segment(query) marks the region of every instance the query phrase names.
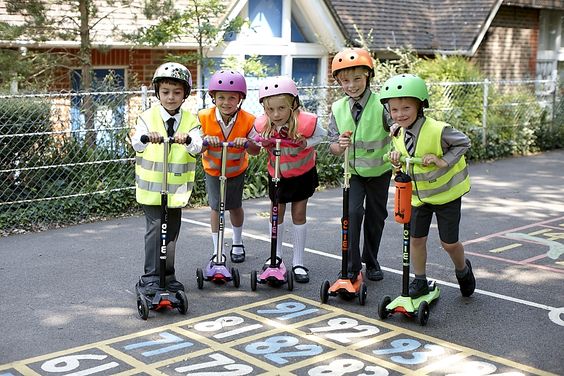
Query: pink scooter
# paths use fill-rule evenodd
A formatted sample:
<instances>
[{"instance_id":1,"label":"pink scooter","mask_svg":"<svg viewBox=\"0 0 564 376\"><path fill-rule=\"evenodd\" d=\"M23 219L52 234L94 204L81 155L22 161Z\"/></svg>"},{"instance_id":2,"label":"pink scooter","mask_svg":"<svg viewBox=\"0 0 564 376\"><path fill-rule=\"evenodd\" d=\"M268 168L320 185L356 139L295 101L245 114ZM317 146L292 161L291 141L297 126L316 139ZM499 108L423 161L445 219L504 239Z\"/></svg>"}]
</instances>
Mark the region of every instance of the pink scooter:
<instances>
[{"instance_id":1,"label":"pink scooter","mask_svg":"<svg viewBox=\"0 0 564 376\"><path fill-rule=\"evenodd\" d=\"M286 283L289 291L293 291L293 277L292 273L288 271L283 262L282 258L277 256L277 248L278 226L279 219L278 216L279 194L279 171L281 150L280 147L282 143L287 144L293 144L291 141L279 139L265 139L257 136L254 140L258 142L267 141L275 142L275 146L274 153L275 157L274 176L271 178L275 188L274 200L271 207L271 254L269 259L270 263L264 267L260 275L255 269L251 273L251 287L252 291L256 291L257 287L257 283L263 284L267 284L273 287L280 287Z\"/></svg>"}]
</instances>

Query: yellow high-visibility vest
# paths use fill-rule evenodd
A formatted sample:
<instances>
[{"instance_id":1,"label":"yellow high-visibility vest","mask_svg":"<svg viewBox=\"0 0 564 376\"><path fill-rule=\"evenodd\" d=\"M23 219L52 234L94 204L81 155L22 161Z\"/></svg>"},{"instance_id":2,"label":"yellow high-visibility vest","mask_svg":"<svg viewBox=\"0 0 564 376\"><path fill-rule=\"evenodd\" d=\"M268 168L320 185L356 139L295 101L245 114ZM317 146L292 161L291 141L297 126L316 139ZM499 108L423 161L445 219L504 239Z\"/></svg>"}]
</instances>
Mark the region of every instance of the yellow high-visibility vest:
<instances>
[{"instance_id":1,"label":"yellow high-visibility vest","mask_svg":"<svg viewBox=\"0 0 564 376\"><path fill-rule=\"evenodd\" d=\"M164 145L149 143L143 152L136 152L136 199L138 203L146 205L160 205L164 166L163 162ZM195 165L196 159L186 151L186 146L179 144L170 144L168 159L168 169L167 184L168 198L167 207L172 208L180 208L186 206L192 191L195 174ZM160 113L160 109L158 104L141 114L142 119L148 126L150 132L159 132L163 137L167 137L166 129ZM182 110L181 120L177 132L186 133L198 125L196 117L187 111Z\"/></svg>"}]
</instances>

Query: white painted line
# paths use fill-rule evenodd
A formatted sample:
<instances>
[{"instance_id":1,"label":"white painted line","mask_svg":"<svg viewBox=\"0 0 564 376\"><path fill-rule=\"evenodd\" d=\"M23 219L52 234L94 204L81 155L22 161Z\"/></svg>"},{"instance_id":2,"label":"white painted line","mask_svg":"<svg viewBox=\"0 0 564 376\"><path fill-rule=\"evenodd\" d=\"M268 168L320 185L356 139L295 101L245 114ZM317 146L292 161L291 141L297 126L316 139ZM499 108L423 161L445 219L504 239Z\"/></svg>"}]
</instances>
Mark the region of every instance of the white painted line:
<instances>
[{"instance_id":1,"label":"white painted line","mask_svg":"<svg viewBox=\"0 0 564 376\"><path fill-rule=\"evenodd\" d=\"M557 325L564 326L564 320L559 317L564 314L564 307L558 308L521 299L479 289L476 289L474 293L478 293L484 295L504 300L529 306L549 311L549 319ZM308 248L305 248L305 251L314 254L330 258L341 260L341 256L331 254L321 251ZM267 242L270 242L270 237L260 236L244 232L243 236ZM182 218L182 221L196 225L209 228L209 223L208 223ZM442 280L432 279L442 286L447 286L459 289L459 285ZM385 271L397 274L402 275L402 271L385 267L380 267ZM292 247L294 246L290 243L283 242L283 245L287 247Z\"/></svg>"}]
</instances>

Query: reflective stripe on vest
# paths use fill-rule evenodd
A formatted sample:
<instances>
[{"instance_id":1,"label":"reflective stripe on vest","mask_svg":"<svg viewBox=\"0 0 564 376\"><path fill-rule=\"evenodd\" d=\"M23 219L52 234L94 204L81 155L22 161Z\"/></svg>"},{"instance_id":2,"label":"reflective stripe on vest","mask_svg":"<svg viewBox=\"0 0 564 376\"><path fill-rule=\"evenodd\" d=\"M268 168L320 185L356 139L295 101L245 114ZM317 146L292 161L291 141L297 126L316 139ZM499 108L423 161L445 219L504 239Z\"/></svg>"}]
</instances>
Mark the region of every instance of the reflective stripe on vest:
<instances>
[{"instance_id":1,"label":"reflective stripe on vest","mask_svg":"<svg viewBox=\"0 0 564 376\"><path fill-rule=\"evenodd\" d=\"M413 193L411 203L414 206L420 206L424 204L428 204L441 205L452 201L462 196L470 190L470 180L465 157L461 155L461 158L453 165L448 168L438 168L434 165L427 166L413 165L412 179L414 179L413 186ZM441 138L444 127L449 126L447 123L437 121L427 117L424 123L417 138L417 142L415 146L414 157L421 157L427 154L431 153L441 158L443 155L441 144ZM408 156L404 141L404 134L405 130L402 128L400 135L393 139L393 146L403 155Z\"/></svg>"},{"instance_id":2,"label":"reflective stripe on vest","mask_svg":"<svg viewBox=\"0 0 564 376\"><path fill-rule=\"evenodd\" d=\"M200 110L198 114L204 135L217 136L222 141L232 142L237 138L247 138L249 133L252 129L255 118L255 116L243 110L239 110L235 121L227 138L225 136L220 125L217 120L215 115L216 107ZM227 152L226 175L228 178L240 175L245 172L248 166L248 155L245 149L233 147L228 147ZM221 159L222 147L208 147L202 156L202 162L205 172L212 176L219 176L221 172Z\"/></svg>"},{"instance_id":3,"label":"reflective stripe on vest","mask_svg":"<svg viewBox=\"0 0 564 376\"><path fill-rule=\"evenodd\" d=\"M378 99L378 96L372 93L369 98L358 124L355 124L349 105L349 97L345 97L333 103L332 107L332 111L338 129L341 134L346 131L352 131L353 135L352 140L353 144L349 149L349 162L351 169L351 173L362 176L380 176L391 169L390 162L383 162L383 156L389 152L390 148L390 138L383 126L382 121L383 107Z\"/></svg>"},{"instance_id":4,"label":"reflective stripe on vest","mask_svg":"<svg viewBox=\"0 0 564 376\"><path fill-rule=\"evenodd\" d=\"M149 205L160 205L164 165L163 157L164 145L149 143L143 152L136 152L136 199L140 204ZM185 145L175 144L170 144L168 159L168 175L167 180L168 199L167 206L171 208L178 208L186 206L191 195L195 174L195 158L186 151ZM143 121L147 124L149 132L159 132L163 137L167 137L165 126L160 114L159 106L155 105L141 115ZM198 124L196 118L187 111L182 110L181 122L178 128L178 132L187 133Z\"/></svg>"},{"instance_id":5,"label":"reflective stripe on vest","mask_svg":"<svg viewBox=\"0 0 564 376\"><path fill-rule=\"evenodd\" d=\"M304 150L297 146L281 145L280 168L280 176L287 178L299 176L311 170L315 166L316 154L314 147L306 147ZM317 120L317 115L308 112L300 111L297 118L298 128L298 133L307 138L311 137L315 131ZM255 128L259 134L263 132L267 119L266 115L262 115L255 120ZM269 152L269 156L268 171L270 176L274 176L275 156Z\"/></svg>"}]
</instances>

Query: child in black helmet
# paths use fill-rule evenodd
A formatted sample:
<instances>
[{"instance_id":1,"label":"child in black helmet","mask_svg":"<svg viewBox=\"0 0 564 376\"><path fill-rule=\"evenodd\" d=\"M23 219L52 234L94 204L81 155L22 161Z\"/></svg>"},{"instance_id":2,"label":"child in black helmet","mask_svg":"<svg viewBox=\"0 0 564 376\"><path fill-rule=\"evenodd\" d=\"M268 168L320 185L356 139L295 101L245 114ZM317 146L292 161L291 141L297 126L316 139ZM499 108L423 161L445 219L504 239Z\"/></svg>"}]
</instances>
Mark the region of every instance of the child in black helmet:
<instances>
[{"instance_id":1,"label":"child in black helmet","mask_svg":"<svg viewBox=\"0 0 564 376\"><path fill-rule=\"evenodd\" d=\"M461 213L461 197L470 190L470 182L464 154L471 146L468 137L448 124L424 116L423 109L428 106L428 92L425 82L420 77L410 74L401 74L391 78L382 85L380 98L390 116L395 123L390 131L397 136L392 139L395 150L390 153L390 161L396 166L400 164L400 156L412 156L422 158L422 165L413 165L410 174L413 180L411 227L411 257L415 278L410 285L409 294L413 299L429 293L426 277L427 239L433 213L436 216L441 244L450 257L455 267L455 271L462 296L470 297L475 289L475 280L470 261L465 258L464 248L459 239L459 225Z\"/></svg>"},{"instance_id":2,"label":"child in black helmet","mask_svg":"<svg viewBox=\"0 0 564 376\"><path fill-rule=\"evenodd\" d=\"M161 222L161 198L160 194L163 170L163 145L158 142L164 137L173 137L176 143L170 144L168 184L168 206L166 282L168 291L184 290L184 286L176 279L174 266L175 258L175 245L178 238L181 222L181 210L188 202L193 186L195 170L195 159L193 155L199 153L202 147L202 140L197 118L187 111L181 109L181 105L189 95L192 84L191 74L187 68L179 63L164 63L156 69L152 81L156 95L160 103L143 112L138 119L131 141L136 154L136 200L140 203L145 214L146 222L144 272L136 286L136 290L145 295L155 294L159 287L159 243ZM150 141L145 144L140 141L141 135L147 135ZM189 136L192 140L187 146L185 143Z\"/></svg>"}]
</instances>

